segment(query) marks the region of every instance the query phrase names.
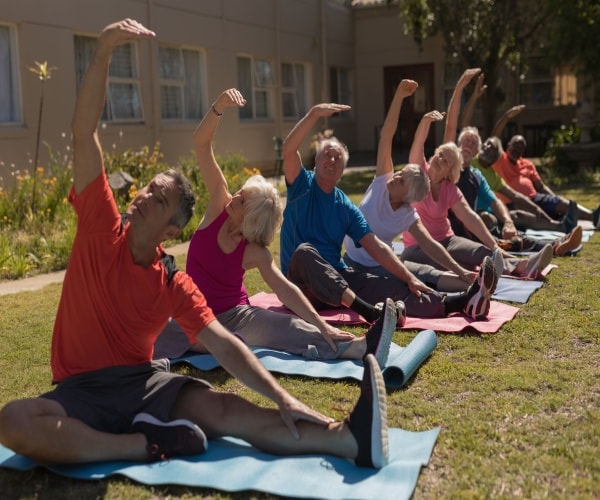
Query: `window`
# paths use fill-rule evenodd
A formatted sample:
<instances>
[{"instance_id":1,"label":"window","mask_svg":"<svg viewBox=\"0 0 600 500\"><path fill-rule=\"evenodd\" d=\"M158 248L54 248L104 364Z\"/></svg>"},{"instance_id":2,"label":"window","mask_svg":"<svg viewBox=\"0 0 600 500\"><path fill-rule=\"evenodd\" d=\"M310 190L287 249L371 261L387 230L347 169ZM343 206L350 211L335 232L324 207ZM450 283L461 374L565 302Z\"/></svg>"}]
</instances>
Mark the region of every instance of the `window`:
<instances>
[{"instance_id":1,"label":"window","mask_svg":"<svg viewBox=\"0 0 600 500\"><path fill-rule=\"evenodd\" d=\"M197 50L160 46L159 51L159 64L161 117L166 120L192 120L196 121L204 115L203 103L203 95L205 68L203 53Z\"/></svg>"},{"instance_id":2,"label":"window","mask_svg":"<svg viewBox=\"0 0 600 500\"><path fill-rule=\"evenodd\" d=\"M351 71L347 68L335 67L330 67L330 98L333 103L352 105L353 95L353 88L351 75Z\"/></svg>"},{"instance_id":3,"label":"window","mask_svg":"<svg viewBox=\"0 0 600 500\"><path fill-rule=\"evenodd\" d=\"M281 69L282 87L282 107L284 119L297 119L306 114L308 107L307 96L308 72L304 65L300 63L282 63Z\"/></svg>"},{"instance_id":4,"label":"window","mask_svg":"<svg viewBox=\"0 0 600 500\"><path fill-rule=\"evenodd\" d=\"M8 26L0 25L0 123L21 123L20 97L16 55L16 44L15 40L14 29Z\"/></svg>"},{"instance_id":5,"label":"window","mask_svg":"<svg viewBox=\"0 0 600 500\"><path fill-rule=\"evenodd\" d=\"M540 58L529 58L527 62L527 68L525 74L521 76L521 81L519 87L520 97L519 102L531 106L549 106L554 104L554 92L553 85L554 77L552 67Z\"/></svg>"},{"instance_id":6,"label":"window","mask_svg":"<svg viewBox=\"0 0 600 500\"><path fill-rule=\"evenodd\" d=\"M109 69L107 92L105 104L101 119L105 121L132 122L143 122L143 114L140 84L137 67L137 59L136 46L134 42L116 47L113 52ZM77 83L78 90L82 79L91 58L96 42L95 38L84 36L75 36L75 59Z\"/></svg>"},{"instance_id":7,"label":"window","mask_svg":"<svg viewBox=\"0 0 600 500\"><path fill-rule=\"evenodd\" d=\"M243 56L238 56L237 60L238 78L238 88L247 101L246 105L239 109L239 115L241 119L269 119L273 117L273 96L275 84L275 77L271 61L264 59L255 59L251 57Z\"/></svg>"},{"instance_id":8,"label":"window","mask_svg":"<svg viewBox=\"0 0 600 500\"><path fill-rule=\"evenodd\" d=\"M445 109L448 108L454 90L458 81L462 75L463 71L460 64L455 62L446 62L444 68L444 95ZM462 95L461 110L465 102L465 91ZM476 105L480 104L479 99Z\"/></svg>"}]
</instances>

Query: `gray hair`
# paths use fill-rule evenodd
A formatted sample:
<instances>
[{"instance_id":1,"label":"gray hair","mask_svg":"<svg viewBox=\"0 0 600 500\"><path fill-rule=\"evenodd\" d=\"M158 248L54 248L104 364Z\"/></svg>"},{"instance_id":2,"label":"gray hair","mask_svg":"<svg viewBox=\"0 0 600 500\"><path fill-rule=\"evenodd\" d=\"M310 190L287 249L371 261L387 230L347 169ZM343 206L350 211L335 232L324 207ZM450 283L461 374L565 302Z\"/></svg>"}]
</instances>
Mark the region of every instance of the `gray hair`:
<instances>
[{"instance_id":1,"label":"gray hair","mask_svg":"<svg viewBox=\"0 0 600 500\"><path fill-rule=\"evenodd\" d=\"M424 170L419 165L413 164L408 164L402 168L403 177L408 186L408 191L406 197L406 202L410 204L420 202L426 197L430 190L430 181Z\"/></svg>"},{"instance_id":2,"label":"gray hair","mask_svg":"<svg viewBox=\"0 0 600 500\"><path fill-rule=\"evenodd\" d=\"M347 146L342 142L334 136L321 140L316 147L316 152L315 159L319 156L323 150L327 145L339 145L342 150L342 154L344 169L348 162L349 158L349 154Z\"/></svg>"},{"instance_id":3,"label":"gray hair","mask_svg":"<svg viewBox=\"0 0 600 500\"><path fill-rule=\"evenodd\" d=\"M181 229L185 227L193 215L196 200L192 185L185 175L178 169L172 168L158 175L163 175L173 180L179 196L179 203L176 210L169 223L174 225Z\"/></svg>"}]
</instances>

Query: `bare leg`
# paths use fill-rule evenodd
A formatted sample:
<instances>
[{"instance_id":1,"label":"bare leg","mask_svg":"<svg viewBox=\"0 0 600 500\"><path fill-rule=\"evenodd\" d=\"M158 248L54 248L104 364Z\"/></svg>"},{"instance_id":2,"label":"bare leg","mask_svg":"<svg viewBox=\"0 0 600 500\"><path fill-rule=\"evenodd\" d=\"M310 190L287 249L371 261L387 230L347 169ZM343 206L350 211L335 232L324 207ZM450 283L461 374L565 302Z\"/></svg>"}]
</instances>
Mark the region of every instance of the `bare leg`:
<instances>
[{"instance_id":1,"label":"bare leg","mask_svg":"<svg viewBox=\"0 0 600 500\"><path fill-rule=\"evenodd\" d=\"M7 404L0 412L0 442L5 446L20 454L44 464L61 464L114 460L131 460L144 461L148 458L146 448L147 442L145 437L142 433L130 434L113 434L96 431L79 420L68 417L60 404L54 401L42 398L17 400Z\"/></svg>"},{"instance_id":2,"label":"bare leg","mask_svg":"<svg viewBox=\"0 0 600 500\"><path fill-rule=\"evenodd\" d=\"M357 443L345 422L337 422L324 426L304 421L296 422L300 433L300 439L295 439L285 425L279 414L278 410L259 407L234 394L221 393L190 384L182 389L176 403L172 408L171 417L188 419L199 425L210 439L226 435L241 438L261 450L279 455L318 453L324 453L351 459L356 458L358 451Z\"/></svg>"},{"instance_id":3,"label":"bare leg","mask_svg":"<svg viewBox=\"0 0 600 500\"><path fill-rule=\"evenodd\" d=\"M565 232L565 227L563 222L544 217L537 216L536 214L522 210L515 210L510 212L511 217L517 227L521 228L537 230L544 230Z\"/></svg>"}]
</instances>

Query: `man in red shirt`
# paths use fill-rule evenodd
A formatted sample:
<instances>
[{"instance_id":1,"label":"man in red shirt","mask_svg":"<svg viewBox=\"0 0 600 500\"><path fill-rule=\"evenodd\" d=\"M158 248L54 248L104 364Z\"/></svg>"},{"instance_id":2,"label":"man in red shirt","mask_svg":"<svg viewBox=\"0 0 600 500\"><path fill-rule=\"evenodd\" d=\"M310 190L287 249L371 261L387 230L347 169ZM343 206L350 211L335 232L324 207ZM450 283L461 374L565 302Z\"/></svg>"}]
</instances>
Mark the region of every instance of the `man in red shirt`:
<instances>
[{"instance_id":1,"label":"man in red shirt","mask_svg":"<svg viewBox=\"0 0 600 500\"><path fill-rule=\"evenodd\" d=\"M0 410L0 442L12 450L47 465L115 460L151 461L204 452L208 439L226 435L242 438L259 449L276 454L327 453L351 459L361 466L381 467L388 462L385 385L373 354L366 355L361 397L347 420L337 422L314 411L286 392L240 339L223 327L215 318L200 291L187 274L176 271L173 259L163 252L162 241L178 236L193 213L194 195L186 177L173 170L157 175L149 185L139 190L122 220L107 182L97 127L105 101L106 82L112 51L121 45L156 36L135 20L127 19L107 26L100 35L79 92L72 121L73 143L73 186L69 198L78 216L78 228L65 278L53 334L51 360L54 388L42 396L10 402ZM170 316L183 328L191 343L201 342L225 369L250 388L277 403L278 409L262 408L234 394L216 392L206 381L170 372L167 359L152 361L154 342ZM384 311L388 322L396 323L395 305L390 300Z\"/></svg>"},{"instance_id":2,"label":"man in red shirt","mask_svg":"<svg viewBox=\"0 0 600 500\"><path fill-rule=\"evenodd\" d=\"M592 221L596 229L600 229L600 205L592 211L574 201L555 194L542 180L533 162L523 157L526 146L526 139L520 135L515 135L509 141L506 150L492 167L501 176L510 187L528 197L545 211L551 217L556 220L560 219L569 213L572 219ZM511 208L511 200L500 193L496 195Z\"/></svg>"}]
</instances>

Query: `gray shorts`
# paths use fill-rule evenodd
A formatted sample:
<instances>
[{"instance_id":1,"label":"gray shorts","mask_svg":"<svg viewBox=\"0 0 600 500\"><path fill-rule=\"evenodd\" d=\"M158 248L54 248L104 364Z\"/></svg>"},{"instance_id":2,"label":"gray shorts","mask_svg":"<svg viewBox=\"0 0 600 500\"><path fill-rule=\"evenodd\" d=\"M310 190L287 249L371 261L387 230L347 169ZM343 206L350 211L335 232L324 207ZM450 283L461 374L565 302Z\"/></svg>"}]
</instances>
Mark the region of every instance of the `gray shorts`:
<instances>
[{"instance_id":1,"label":"gray shorts","mask_svg":"<svg viewBox=\"0 0 600 500\"><path fill-rule=\"evenodd\" d=\"M131 422L137 413L146 412L163 421L171 420L170 413L181 388L188 383L195 383L203 387L210 388L210 384L203 380L170 372L169 360L162 359L136 366L120 366L110 367L73 376L59 383L55 389L40 396L58 402L70 417L80 420L96 430L113 433L131 433Z\"/></svg>"}]
</instances>

